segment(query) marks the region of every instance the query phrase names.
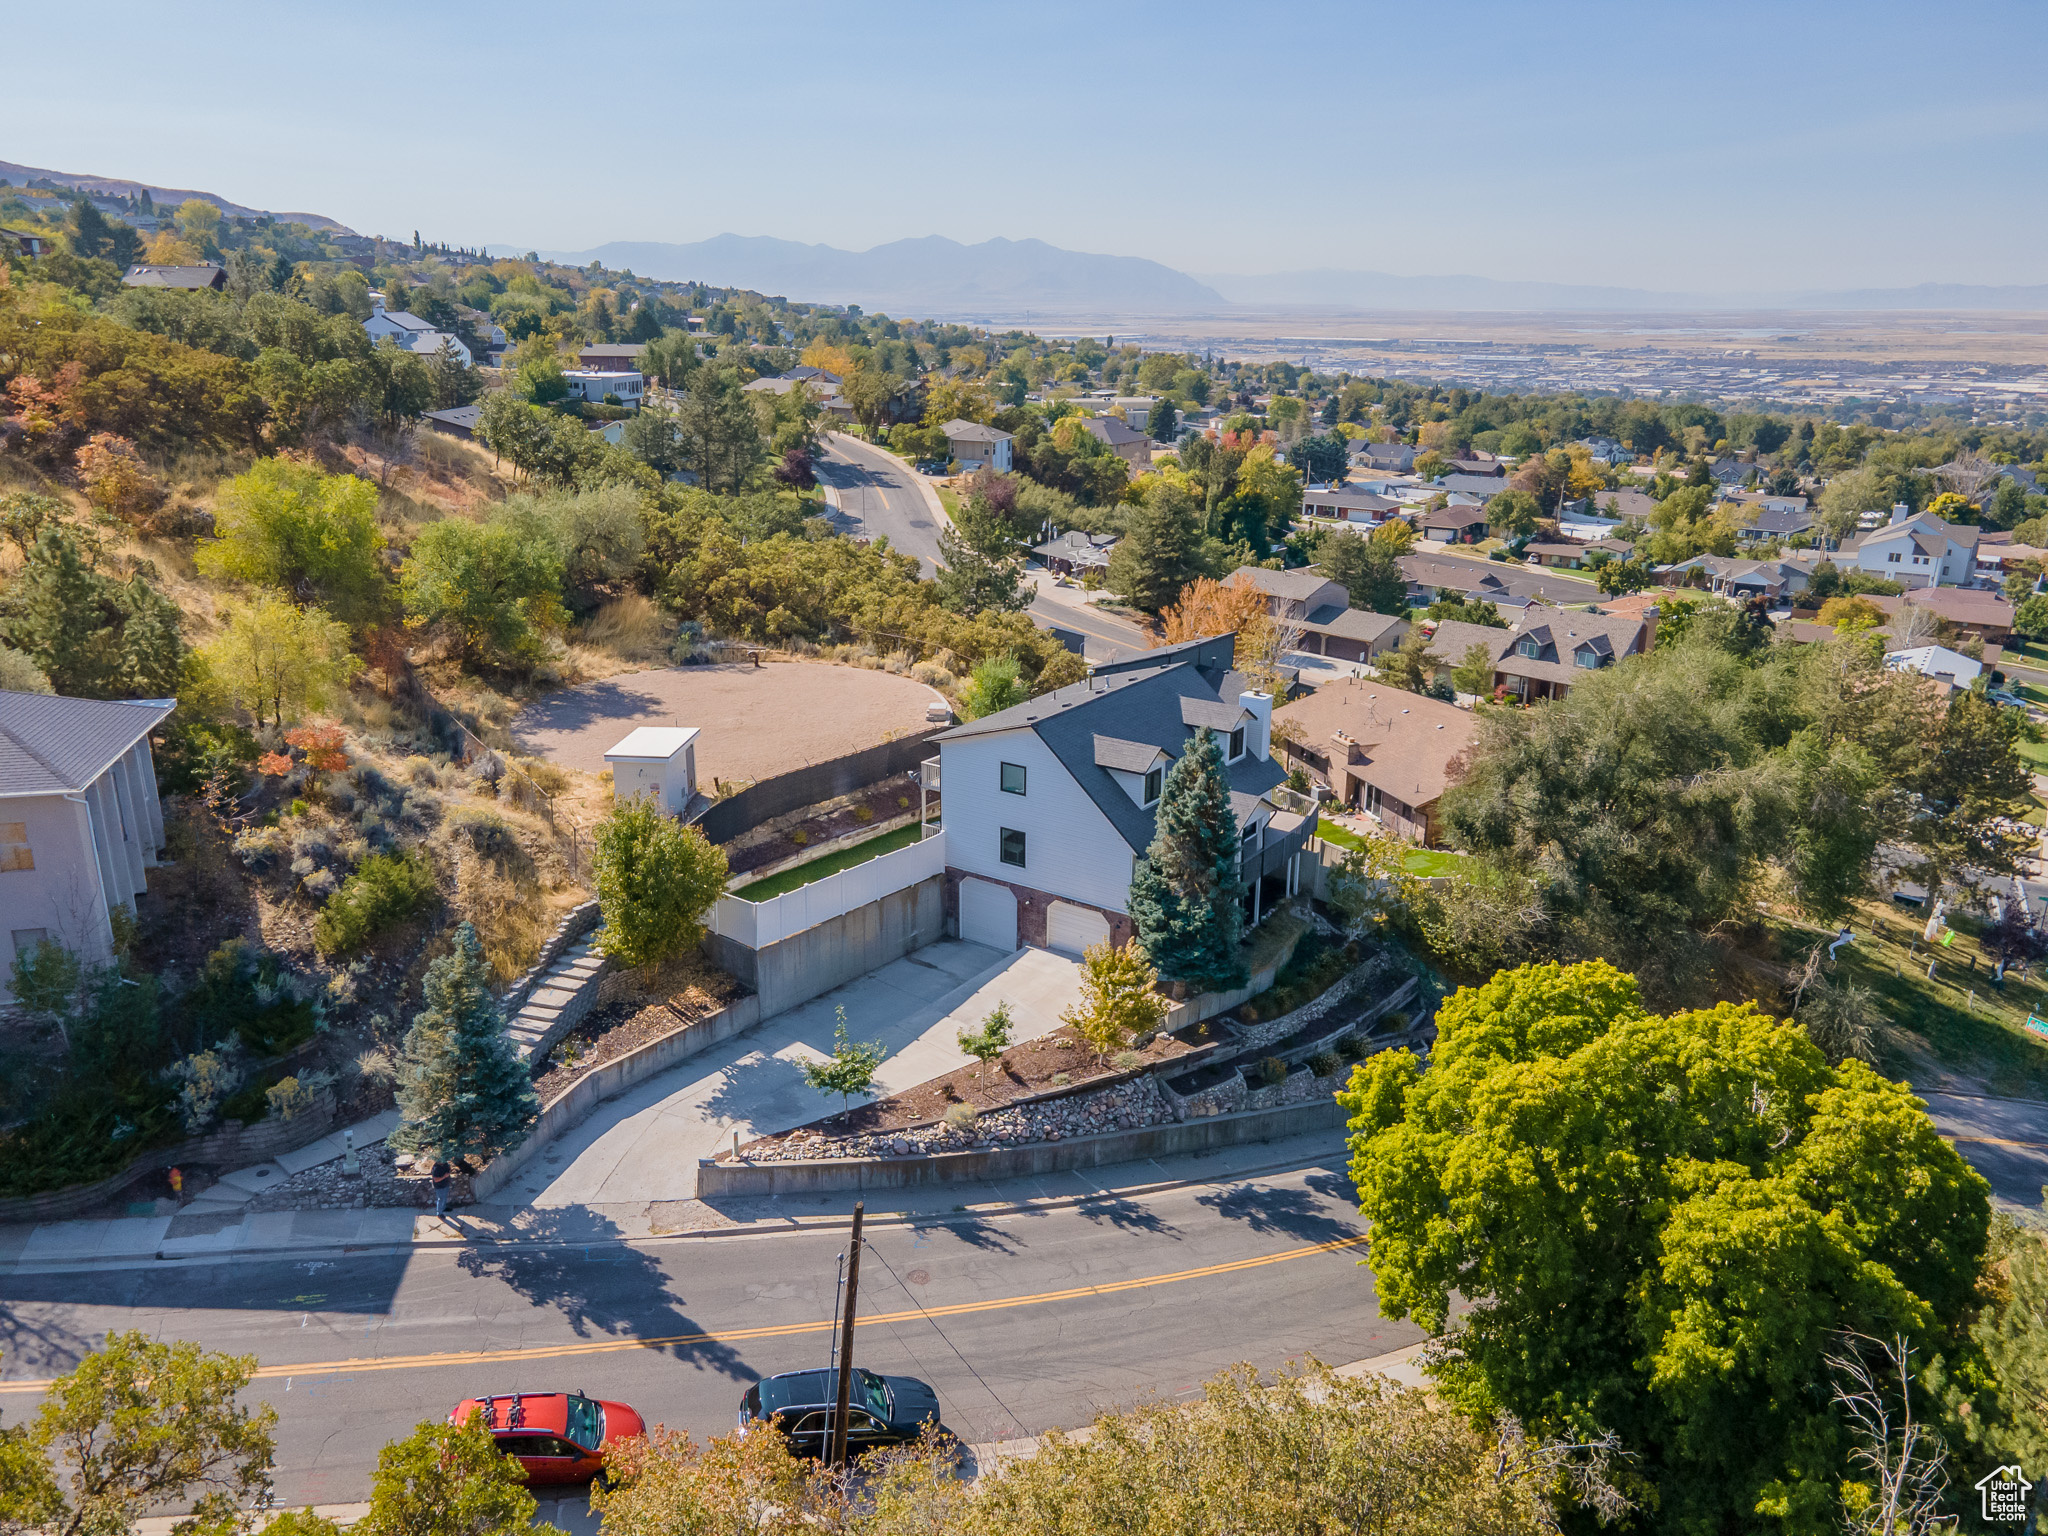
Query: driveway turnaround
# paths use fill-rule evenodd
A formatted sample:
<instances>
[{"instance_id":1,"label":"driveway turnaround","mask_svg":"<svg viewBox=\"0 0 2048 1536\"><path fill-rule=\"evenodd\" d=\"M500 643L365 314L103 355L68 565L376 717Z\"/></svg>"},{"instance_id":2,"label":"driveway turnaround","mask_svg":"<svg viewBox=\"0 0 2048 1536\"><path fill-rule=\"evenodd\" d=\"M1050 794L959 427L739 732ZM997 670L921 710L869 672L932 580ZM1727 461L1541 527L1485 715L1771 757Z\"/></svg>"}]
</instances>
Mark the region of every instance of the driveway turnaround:
<instances>
[{"instance_id":1,"label":"driveway turnaround","mask_svg":"<svg viewBox=\"0 0 2048 1536\"><path fill-rule=\"evenodd\" d=\"M690 666L623 674L552 694L521 711L510 728L521 750L568 768L594 773L605 769L604 753L638 725L695 727L701 732L695 753L700 784L709 789L712 780L757 781L926 730L927 707L940 696L924 684L887 672L820 663L774 662L757 667L745 665Z\"/></svg>"},{"instance_id":2,"label":"driveway turnaround","mask_svg":"<svg viewBox=\"0 0 2048 1536\"><path fill-rule=\"evenodd\" d=\"M830 1055L840 1009L853 1041L880 1041L888 1053L877 1075L878 1095L899 1091L969 1063L956 1035L977 1027L999 1001L1010 1004L1015 1042L1036 1038L1058 1027L1060 1012L1080 996L1079 969L1073 962L1044 950L1024 949L1009 955L966 941L945 939L767 1022L734 1041L718 1065L689 1061L606 1103L497 1194L496 1202L551 1208L586 1206L632 1216L652 1202L693 1198L697 1161L731 1145L735 1129L744 1140L794 1127L840 1110L838 1097L819 1094L804 1083L801 1065Z\"/></svg>"}]
</instances>

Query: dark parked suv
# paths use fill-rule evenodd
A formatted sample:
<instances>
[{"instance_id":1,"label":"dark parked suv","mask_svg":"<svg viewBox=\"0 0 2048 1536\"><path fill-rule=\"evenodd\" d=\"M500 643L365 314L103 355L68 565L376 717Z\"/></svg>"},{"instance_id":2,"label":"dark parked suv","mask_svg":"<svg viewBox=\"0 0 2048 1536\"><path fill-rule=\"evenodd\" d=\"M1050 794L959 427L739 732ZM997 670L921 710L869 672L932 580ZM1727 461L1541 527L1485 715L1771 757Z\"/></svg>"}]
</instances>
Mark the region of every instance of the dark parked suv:
<instances>
[{"instance_id":1,"label":"dark parked suv","mask_svg":"<svg viewBox=\"0 0 2048 1536\"><path fill-rule=\"evenodd\" d=\"M823 1458L837 1401L838 1371L829 1369L790 1372L762 1379L745 1393L738 1413L738 1429L744 1435L752 1425L777 1419L795 1454ZM939 1424L939 1401L932 1388L915 1378L879 1375L855 1367L850 1388L849 1455L914 1441L926 1423Z\"/></svg>"}]
</instances>

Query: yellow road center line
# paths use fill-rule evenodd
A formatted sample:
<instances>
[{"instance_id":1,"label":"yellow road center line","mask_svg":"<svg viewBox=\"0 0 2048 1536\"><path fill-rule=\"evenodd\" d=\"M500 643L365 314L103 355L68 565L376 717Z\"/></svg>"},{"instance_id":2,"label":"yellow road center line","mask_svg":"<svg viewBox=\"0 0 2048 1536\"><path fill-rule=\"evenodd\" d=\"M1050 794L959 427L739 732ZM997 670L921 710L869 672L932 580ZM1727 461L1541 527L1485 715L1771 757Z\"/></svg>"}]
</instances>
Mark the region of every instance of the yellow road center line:
<instances>
[{"instance_id":1,"label":"yellow road center line","mask_svg":"<svg viewBox=\"0 0 2048 1536\"><path fill-rule=\"evenodd\" d=\"M735 1342L827 1332L836 1325L832 1319L650 1338L623 1338L491 1350L455 1351L261 1366L254 1379L275 1379L305 1375L436 1368L508 1361L589 1356L633 1350ZM856 1317L856 1326L902 1323L1098 1297L1248 1270L1361 1246L1368 1238L1362 1234L1264 1256L1237 1260L1170 1273L1012 1297L942 1305ZM0 1381L0 1394L40 1393L52 1386L49 1380Z\"/></svg>"}]
</instances>

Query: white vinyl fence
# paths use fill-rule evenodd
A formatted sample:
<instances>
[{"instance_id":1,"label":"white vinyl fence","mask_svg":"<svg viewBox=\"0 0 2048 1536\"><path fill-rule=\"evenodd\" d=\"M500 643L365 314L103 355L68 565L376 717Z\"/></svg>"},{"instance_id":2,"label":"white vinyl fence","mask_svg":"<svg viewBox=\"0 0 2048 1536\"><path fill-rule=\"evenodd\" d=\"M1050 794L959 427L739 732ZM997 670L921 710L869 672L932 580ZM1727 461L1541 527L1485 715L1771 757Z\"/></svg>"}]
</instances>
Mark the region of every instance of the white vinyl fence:
<instances>
[{"instance_id":1,"label":"white vinyl fence","mask_svg":"<svg viewBox=\"0 0 2048 1536\"><path fill-rule=\"evenodd\" d=\"M820 923L842 915L941 873L945 865L945 835L941 828L923 840L761 902L746 901L744 891L722 895L710 914L708 925L713 932L751 949L760 949Z\"/></svg>"}]
</instances>

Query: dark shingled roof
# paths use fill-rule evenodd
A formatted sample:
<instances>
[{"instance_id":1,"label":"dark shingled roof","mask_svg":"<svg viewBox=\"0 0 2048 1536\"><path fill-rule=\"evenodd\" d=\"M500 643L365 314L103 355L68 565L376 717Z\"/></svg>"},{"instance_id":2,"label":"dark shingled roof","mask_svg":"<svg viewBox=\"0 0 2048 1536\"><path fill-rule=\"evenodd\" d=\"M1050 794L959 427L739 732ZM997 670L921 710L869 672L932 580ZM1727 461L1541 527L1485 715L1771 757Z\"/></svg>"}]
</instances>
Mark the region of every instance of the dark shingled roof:
<instances>
[{"instance_id":1,"label":"dark shingled roof","mask_svg":"<svg viewBox=\"0 0 2048 1536\"><path fill-rule=\"evenodd\" d=\"M108 701L0 691L0 797L80 792L174 710L175 700Z\"/></svg>"},{"instance_id":2,"label":"dark shingled roof","mask_svg":"<svg viewBox=\"0 0 2048 1536\"><path fill-rule=\"evenodd\" d=\"M1190 703L1228 709L1235 723L1238 694L1250 685L1241 675L1204 664L1229 656L1232 637L1226 635L1157 650L1121 663L1097 667L1094 678L938 734L938 742L1019 729L1034 730L1135 853L1148 849L1154 835L1154 810L1138 807L1110 773L1124 764L1101 762L1102 744L1109 743L1113 755L1148 745L1177 759L1198 729L1182 718ZM1261 760L1248 750L1238 762L1226 766L1233 812L1241 823L1265 795L1286 780L1284 768L1270 758Z\"/></svg>"}]
</instances>

